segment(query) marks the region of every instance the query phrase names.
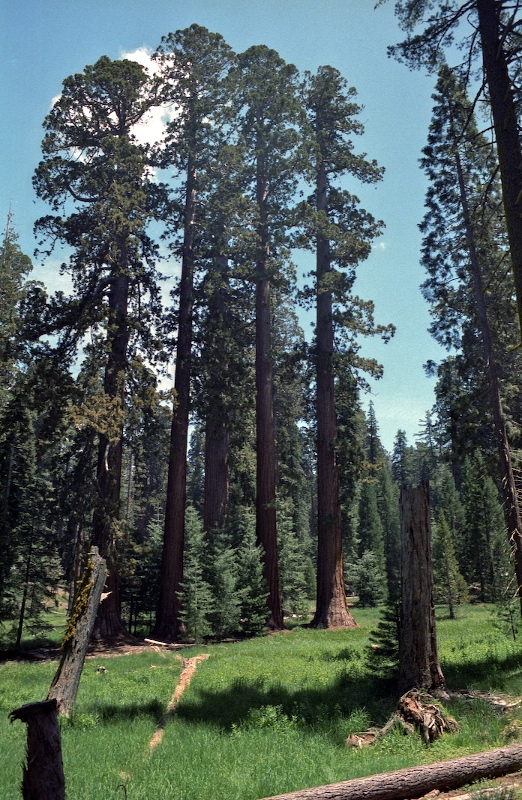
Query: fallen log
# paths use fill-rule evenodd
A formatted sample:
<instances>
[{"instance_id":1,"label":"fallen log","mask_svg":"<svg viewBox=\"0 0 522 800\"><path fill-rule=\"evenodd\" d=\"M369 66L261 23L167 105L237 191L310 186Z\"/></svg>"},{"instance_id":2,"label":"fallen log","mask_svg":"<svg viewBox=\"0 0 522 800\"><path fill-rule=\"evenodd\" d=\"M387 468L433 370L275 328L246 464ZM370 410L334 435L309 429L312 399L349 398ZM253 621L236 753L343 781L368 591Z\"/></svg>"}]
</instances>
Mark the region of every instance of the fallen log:
<instances>
[{"instance_id":1,"label":"fallen log","mask_svg":"<svg viewBox=\"0 0 522 800\"><path fill-rule=\"evenodd\" d=\"M434 790L447 791L486 778L493 778L519 771L522 767L522 744L515 744L488 751L445 761L395 771L297 791L264 799L265 800L401 800L418 798Z\"/></svg>"}]
</instances>

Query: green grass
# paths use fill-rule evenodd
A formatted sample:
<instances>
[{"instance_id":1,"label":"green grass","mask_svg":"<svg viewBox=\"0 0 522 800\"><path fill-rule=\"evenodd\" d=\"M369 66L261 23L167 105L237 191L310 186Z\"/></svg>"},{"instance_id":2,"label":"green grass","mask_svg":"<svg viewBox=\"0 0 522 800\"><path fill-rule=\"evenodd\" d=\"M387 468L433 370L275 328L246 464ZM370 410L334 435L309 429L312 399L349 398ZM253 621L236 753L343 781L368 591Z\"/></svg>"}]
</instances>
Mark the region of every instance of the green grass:
<instances>
[{"instance_id":1,"label":"green grass","mask_svg":"<svg viewBox=\"0 0 522 800\"><path fill-rule=\"evenodd\" d=\"M162 743L150 755L149 742L179 679L180 662L170 653L87 660L74 713L62 726L62 741L68 800L89 800L124 797L124 786L128 800L202 800L247 800L488 749L510 741L506 719L496 715L484 701L447 703L448 712L457 718L462 728L426 749L419 737L393 732L369 749L346 749L343 739L349 734L386 721L394 705L392 686L367 675L364 656L370 630L379 618L375 609L353 610L360 627L343 631L317 631L296 627L290 632L237 643L224 643L205 648L189 648L181 654L191 656L203 651L212 654L209 660L200 664L175 716L168 721ZM492 626L490 609L480 606L459 609L457 621L446 620L444 609L438 609L439 649L443 668L450 687L500 690L515 694L522 693L522 646L507 639ZM18 800L25 741L25 725L7 722L7 713L24 702L45 698L56 665L51 663L32 664L11 662L0 666L0 730L4 765L0 774L0 796L6 800ZM96 671L103 665L108 672Z\"/></svg>"}]
</instances>

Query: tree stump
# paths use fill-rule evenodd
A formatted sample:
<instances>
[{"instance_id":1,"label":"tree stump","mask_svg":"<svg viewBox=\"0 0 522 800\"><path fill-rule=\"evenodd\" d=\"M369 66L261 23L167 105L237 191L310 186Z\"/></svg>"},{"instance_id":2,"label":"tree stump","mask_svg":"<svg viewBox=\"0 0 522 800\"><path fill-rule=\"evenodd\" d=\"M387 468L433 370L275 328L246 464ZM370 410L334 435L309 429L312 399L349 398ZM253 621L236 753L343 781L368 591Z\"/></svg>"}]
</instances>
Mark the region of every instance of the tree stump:
<instances>
[{"instance_id":1,"label":"tree stump","mask_svg":"<svg viewBox=\"0 0 522 800\"><path fill-rule=\"evenodd\" d=\"M61 715L67 716L75 701L86 653L95 622L107 574L106 562L98 553L98 549L93 547L89 555L88 563L79 586L65 636L62 644L63 652L61 660L48 694L48 700L56 700L58 710Z\"/></svg>"},{"instance_id":2,"label":"tree stump","mask_svg":"<svg viewBox=\"0 0 522 800\"><path fill-rule=\"evenodd\" d=\"M399 694L403 695L412 689L436 690L444 686L444 677L438 660L434 607L429 497L429 483L425 481L418 487L404 486L401 492L401 604L399 647L399 677L398 682Z\"/></svg>"},{"instance_id":3,"label":"tree stump","mask_svg":"<svg viewBox=\"0 0 522 800\"><path fill-rule=\"evenodd\" d=\"M57 703L55 699L27 704L11 712L9 716L11 721L20 720L27 724L27 765L23 765L22 794L23 800L65 800L65 779L63 769L60 732L57 713Z\"/></svg>"}]
</instances>

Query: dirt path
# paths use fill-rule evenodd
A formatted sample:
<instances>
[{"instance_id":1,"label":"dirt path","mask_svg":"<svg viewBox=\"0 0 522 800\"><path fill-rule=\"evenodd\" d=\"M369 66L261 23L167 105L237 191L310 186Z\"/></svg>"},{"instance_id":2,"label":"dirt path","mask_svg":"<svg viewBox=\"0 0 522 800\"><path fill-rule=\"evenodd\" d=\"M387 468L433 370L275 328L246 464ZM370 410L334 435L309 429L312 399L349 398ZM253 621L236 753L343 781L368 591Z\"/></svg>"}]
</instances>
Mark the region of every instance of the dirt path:
<instances>
[{"instance_id":1,"label":"dirt path","mask_svg":"<svg viewBox=\"0 0 522 800\"><path fill-rule=\"evenodd\" d=\"M176 708L183 693L190 683L191 680L196 671L198 663L207 660L211 654L202 654L195 657L186 659L182 658L182 670L179 681L168 705L166 712L161 719L149 744L149 752L151 752L161 743L166 725L169 719L175 712Z\"/></svg>"}]
</instances>

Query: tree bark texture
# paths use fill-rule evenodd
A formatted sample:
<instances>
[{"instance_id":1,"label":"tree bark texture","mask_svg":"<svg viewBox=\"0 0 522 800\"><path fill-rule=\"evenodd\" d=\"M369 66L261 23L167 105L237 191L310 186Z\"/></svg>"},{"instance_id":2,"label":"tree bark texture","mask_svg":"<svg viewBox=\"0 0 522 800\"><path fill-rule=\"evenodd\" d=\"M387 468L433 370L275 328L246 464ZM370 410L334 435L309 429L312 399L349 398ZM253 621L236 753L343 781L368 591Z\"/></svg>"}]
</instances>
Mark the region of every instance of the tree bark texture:
<instances>
[{"instance_id":1,"label":"tree bark texture","mask_svg":"<svg viewBox=\"0 0 522 800\"><path fill-rule=\"evenodd\" d=\"M519 599L522 607L522 519L511 459L511 454L501 396L499 375L493 347L493 337L488 317L483 285L481 265L475 242L461 160L458 149L455 154L460 193L472 274L478 321L480 329L494 424L494 429L502 475L502 491L504 503L504 509L510 542L513 552Z\"/></svg>"},{"instance_id":2,"label":"tree bark texture","mask_svg":"<svg viewBox=\"0 0 522 800\"><path fill-rule=\"evenodd\" d=\"M267 270L269 253L266 179L258 176L257 187L257 203L259 211L258 242L259 249L256 266L256 356L255 360L256 386L256 535L263 552L263 570L268 589L269 629L278 630L284 627L279 585L276 508L276 470L275 429L273 399L273 370L271 352L271 288Z\"/></svg>"},{"instance_id":3,"label":"tree bark texture","mask_svg":"<svg viewBox=\"0 0 522 800\"><path fill-rule=\"evenodd\" d=\"M444 686L444 678L438 661L434 608L429 495L429 485L426 480L419 487L403 486L401 493L401 604L399 646L399 668L398 691L402 695L414 688L430 691Z\"/></svg>"},{"instance_id":4,"label":"tree bark texture","mask_svg":"<svg viewBox=\"0 0 522 800\"><path fill-rule=\"evenodd\" d=\"M374 775L271 797L264 800L404 800L404 798L419 798L434 790L448 790L457 788L469 783L487 778L492 778L515 772L522 768L522 743L451 760Z\"/></svg>"},{"instance_id":5,"label":"tree bark texture","mask_svg":"<svg viewBox=\"0 0 522 800\"><path fill-rule=\"evenodd\" d=\"M63 653L58 669L53 679L47 699L56 701L58 710L61 715L68 715L75 702L84 662L106 579L107 569L105 561L98 553L97 548L92 548L87 566L78 588L68 626L62 645Z\"/></svg>"},{"instance_id":6,"label":"tree bark texture","mask_svg":"<svg viewBox=\"0 0 522 800\"><path fill-rule=\"evenodd\" d=\"M27 704L11 712L9 716L11 721L20 720L27 724L27 765L23 765L22 796L24 800L65 800L65 783L61 747L61 739L57 713L57 705L55 699L46 701Z\"/></svg>"},{"instance_id":7,"label":"tree bark texture","mask_svg":"<svg viewBox=\"0 0 522 800\"><path fill-rule=\"evenodd\" d=\"M196 168L189 158L185 203L185 221L180 288L178 332L175 373L175 393L170 443L165 524L158 605L155 632L156 636L164 640L176 640L184 631L184 625L180 617L182 609L183 556L184 550L188 432L189 422L192 337L192 322L194 267L194 246L196 203Z\"/></svg>"},{"instance_id":8,"label":"tree bark texture","mask_svg":"<svg viewBox=\"0 0 522 800\"><path fill-rule=\"evenodd\" d=\"M108 568L107 602L100 606L92 634L94 639L109 640L127 635L121 616L121 605L119 589L117 551L117 534L120 515L120 501L123 451L123 420L116 422L115 431L99 434L97 481L98 495L93 520L93 538L92 543L106 560ZM110 401L119 401L119 408L123 411L127 362L127 351L129 339L128 314L129 279L127 273L113 277L109 297L109 329L114 330L110 335L110 349L104 379L104 391Z\"/></svg>"},{"instance_id":9,"label":"tree bark texture","mask_svg":"<svg viewBox=\"0 0 522 800\"><path fill-rule=\"evenodd\" d=\"M318 234L317 243L316 279L317 291L316 346L316 403L317 425L317 513L318 535L317 591L316 610L312 624L317 627L354 627L356 623L348 609L345 592L342 541L342 526L337 458L337 425L335 401L333 364L334 337L332 311L332 295L322 284L330 269L330 251L328 239ZM325 167L321 164L317 184L317 211L326 211L327 177Z\"/></svg>"},{"instance_id":10,"label":"tree bark texture","mask_svg":"<svg viewBox=\"0 0 522 800\"><path fill-rule=\"evenodd\" d=\"M504 39L500 26L500 15L501 5L495 0L476 0L484 68L491 106L501 178L503 199L517 302L519 322L522 330L522 150L520 142L517 115L504 47Z\"/></svg>"},{"instance_id":11,"label":"tree bark texture","mask_svg":"<svg viewBox=\"0 0 522 800\"><path fill-rule=\"evenodd\" d=\"M230 454L228 412L223 397L230 393L230 369L228 353L223 353L222 345L219 354L221 368L219 379L214 370L209 379L210 398L206 412L205 441L205 464L203 526L206 532L222 526L226 520L229 496L229 462ZM229 312L228 260L227 255L219 254L214 257L214 266L221 278L221 285L215 295L213 309L221 323L233 324ZM213 343L209 345L211 360L220 343L214 335Z\"/></svg>"}]
</instances>

